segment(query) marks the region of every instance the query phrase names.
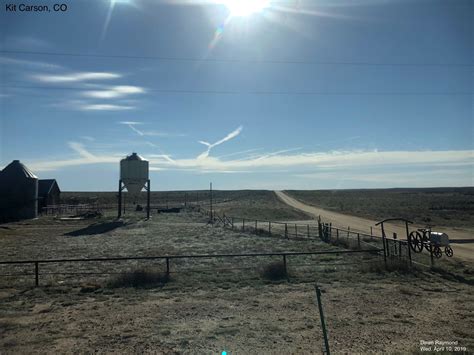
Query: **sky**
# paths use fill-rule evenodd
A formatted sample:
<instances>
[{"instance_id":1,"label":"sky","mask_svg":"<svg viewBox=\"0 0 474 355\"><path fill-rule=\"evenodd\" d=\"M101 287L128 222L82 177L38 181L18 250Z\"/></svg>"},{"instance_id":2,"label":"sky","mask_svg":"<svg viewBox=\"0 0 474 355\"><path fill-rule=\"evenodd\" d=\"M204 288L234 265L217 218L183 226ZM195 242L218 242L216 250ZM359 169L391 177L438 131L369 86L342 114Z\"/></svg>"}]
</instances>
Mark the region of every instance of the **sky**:
<instances>
[{"instance_id":1,"label":"sky","mask_svg":"<svg viewBox=\"0 0 474 355\"><path fill-rule=\"evenodd\" d=\"M5 3L19 5L22 1L2 1L0 12L0 169L18 158L40 178L56 178L62 191L110 191L118 189L119 160L135 151L149 161L152 190L207 189L211 180L215 189L325 189L466 186L474 186L474 0L107 0L63 0L67 11L53 11L54 0L35 3L49 5L51 12L6 11Z\"/></svg>"}]
</instances>

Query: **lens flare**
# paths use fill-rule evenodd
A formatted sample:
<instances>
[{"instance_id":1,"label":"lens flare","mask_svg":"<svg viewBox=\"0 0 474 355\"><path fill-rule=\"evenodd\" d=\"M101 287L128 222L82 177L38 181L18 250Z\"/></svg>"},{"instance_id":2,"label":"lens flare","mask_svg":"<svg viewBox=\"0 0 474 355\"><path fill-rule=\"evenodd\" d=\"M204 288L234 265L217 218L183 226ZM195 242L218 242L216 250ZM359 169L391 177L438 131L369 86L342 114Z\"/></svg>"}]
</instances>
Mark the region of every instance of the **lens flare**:
<instances>
[{"instance_id":1,"label":"lens flare","mask_svg":"<svg viewBox=\"0 0 474 355\"><path fill-rule=\"evenodd\" d=\"M252 14L260 12L269 6L271 0L222 0L222 2L228 9L230 13L230 16L237 17L248 16Z\"/></svg>"}]
</instances>

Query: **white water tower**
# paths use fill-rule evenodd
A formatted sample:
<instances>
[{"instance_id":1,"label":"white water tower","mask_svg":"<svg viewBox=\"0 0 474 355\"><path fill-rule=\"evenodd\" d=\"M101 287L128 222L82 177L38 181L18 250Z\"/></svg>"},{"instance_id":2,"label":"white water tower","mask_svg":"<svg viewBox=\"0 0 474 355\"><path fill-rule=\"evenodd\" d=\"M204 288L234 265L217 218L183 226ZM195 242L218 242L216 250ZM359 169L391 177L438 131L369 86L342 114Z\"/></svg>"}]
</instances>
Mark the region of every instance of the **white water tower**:
<instances>
[{"instance_id":1,"label":"white water tower","mask_svg":"<svg viewBox=\"0 0 474 355\"><path fill-rule=\"evenodd\" d=\"M122 191L126 188L134 201L136 201L140 193L144 188L147 192L147 218L149 218L150 212L150 191L149 168L149 162L136 153L133 153L120 161L120 170L119 193L119 204L118 217L121 218L122 206Z\"/></svg>"}]
</instances>

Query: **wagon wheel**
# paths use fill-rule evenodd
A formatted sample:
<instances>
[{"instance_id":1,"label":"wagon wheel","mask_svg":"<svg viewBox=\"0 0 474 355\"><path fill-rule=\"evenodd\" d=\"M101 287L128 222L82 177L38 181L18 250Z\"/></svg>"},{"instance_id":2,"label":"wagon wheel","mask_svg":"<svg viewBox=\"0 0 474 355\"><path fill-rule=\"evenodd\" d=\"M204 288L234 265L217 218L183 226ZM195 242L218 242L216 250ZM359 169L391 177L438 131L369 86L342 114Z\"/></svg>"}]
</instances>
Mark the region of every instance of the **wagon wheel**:
<instances>
[{"instance_id":1,"label":"wagon wheel","mask_svg":"<svg viewBox=\"0 0 474 355\"><path fill-rule=\"evenodd\" d=\"M423 230L422 241L424 246L427 251L430 252L431 249L429 235L430 237L430 232L426 230L424 232ZM423 250L423 247L422 248Z\"/></svg>"},{"instance_id":2,"label":"wagon wheel","mask_svg":"<svg viewBox=\"0 0 474 355\"><path fill-rule=\"evenodd\" d=\"M424 229L422 237L422 241L426 243L427 241L428 243L429 239L430 232L425 230Z\"/></svg>"},{"instance_id":3,"label":"wagon wheel","mask_svg":"<svg viewBox=\"0 0 474 355\"><path fill-rule=\"evenodd\" d=\"M435 246L434 249L433 255L434 254L436 258L441 258L442 254L441 248L439 246Z\"/></svg>"},{"instance_id":4,"label":"wagon wheel","mask_svg":"<svg viewBox=\"0 0 474 355\"><path fill-rule=\"evenodd\" d=\"M445 248L445 252L446 256L451 257L453 256L453 250L450 246L446 246Z\"/></svg>"},{"instance_id":5,"label":"wagon wheel","mask_svg":"<svg viewBox=\"0 0 474 355\"><path fill-rule=\"evenodd\" d=\"M412 231L409 236L410 238L410 246L415 253L420 253L423 249L423 243L421 234L417 231Z\"/></svg>"}]
</instances>

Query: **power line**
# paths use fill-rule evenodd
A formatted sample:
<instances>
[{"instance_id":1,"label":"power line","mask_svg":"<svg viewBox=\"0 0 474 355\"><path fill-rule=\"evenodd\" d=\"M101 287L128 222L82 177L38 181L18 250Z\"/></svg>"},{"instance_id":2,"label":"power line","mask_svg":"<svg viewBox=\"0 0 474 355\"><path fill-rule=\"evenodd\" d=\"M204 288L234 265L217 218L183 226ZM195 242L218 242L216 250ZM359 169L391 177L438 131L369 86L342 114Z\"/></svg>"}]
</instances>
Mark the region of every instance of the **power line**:
<instances>
[{"instance_id":1,"label":"power line","mask_svg":"<svg viewBox=\"0 0 474 355\"><path fill-rule=\"evenodd\" d=\"M54 52L22 51L10 50L0 50L0 53L6 54L35 55L73 57L107 58L124 59L140 59L144 60L194 62L225 63L267 64L291 64L314 65L337 65L360 66L384 66L391 67L395 66L404 67L415 67L419 66L434 67L474 67L474 64L460 63L388 63L378 62L334 61L295 60L264 60L244 59L204 58L182 57L152 56L124 55L99 54Z\"/></svg>"},{"instance_id":2,"label":"power line","mask_svg":"<svg viewBox=\"0 0 474 355\"><path fill-rule=\"evenodd\" d=\"M331 92L325 91L250 91L228 90L191 90L169 89L154 89L152 88L145 91L150 92L176 94L205 94L218 95L285 95L306 96L319 95L323 96L338 95L368 96L372 95L417 96L458 95L474 95L474 92L407 92L382 92L378 91L368 92L332 91ZM107 90L107 88L87 88L48 86L24 85L0 85L0 88L10 89L9 88L27 89L50 90L86 91L96 91Z\"/></svg>"}]
</instances>

